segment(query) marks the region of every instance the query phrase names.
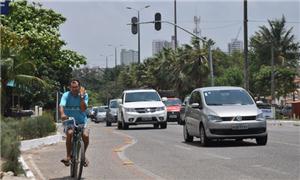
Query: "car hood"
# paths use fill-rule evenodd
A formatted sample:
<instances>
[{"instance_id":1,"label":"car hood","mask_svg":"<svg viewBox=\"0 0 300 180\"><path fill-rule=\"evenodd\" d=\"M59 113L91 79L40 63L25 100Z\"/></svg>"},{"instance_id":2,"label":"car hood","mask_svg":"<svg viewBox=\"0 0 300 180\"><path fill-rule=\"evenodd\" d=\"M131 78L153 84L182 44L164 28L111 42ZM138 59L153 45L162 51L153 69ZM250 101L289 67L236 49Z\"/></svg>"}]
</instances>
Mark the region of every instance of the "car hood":
<instances>
[{"instance_id":1,"label":"car hood","mask_svg":"<svg viewBox=\"0 0 300 180\"><path fill-rule=\"evenodd\" d=\"M224 105L222 106L207 106L206 113L209 114L218 116L223 117L227 117L244 116L257 116L260 112L260 110L255 106L257 105Z\"/></svg>"},{"instance_id":2,"label":"car hood","mask_svg":"<svg viewBox=\"0 0 300 180\"><path fill-rule=\"evenodd\" d=\"M105 116L106 114L106 112L99 112L98 111L97 116Z\"/></svg>"},{"instance_id":3,"label":"car hood","mask_svg":"<svg viewBox=\"0 0 300 180\"><path fill-rule=\"evenodd\" d=\"M118 110L118 108L111 108L110 111L111 114L117 114Z\"/></svg>"},{"instance_id":4,"label":"car hood","mask_svg":"<svg viewBox=\"0 0 300 180\"><path fill-rule=\"evenodd\" d=\"M158 101L148 101L146 102L135 102L125 103L123 106L123 107L128 108L146 108L157 107L161 107L166 106L162 103L164 102Z\"/></svg>"}]
</instances>

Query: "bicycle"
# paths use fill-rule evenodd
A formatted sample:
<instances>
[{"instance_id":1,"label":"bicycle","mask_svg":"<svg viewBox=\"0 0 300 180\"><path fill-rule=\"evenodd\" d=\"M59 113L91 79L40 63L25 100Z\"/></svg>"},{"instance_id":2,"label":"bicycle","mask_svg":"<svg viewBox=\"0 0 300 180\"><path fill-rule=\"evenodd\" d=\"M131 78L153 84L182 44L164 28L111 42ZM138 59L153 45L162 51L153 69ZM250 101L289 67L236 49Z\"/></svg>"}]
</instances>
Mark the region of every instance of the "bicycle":
<instances>
[{"instance_id":1,"label":"bicycle","mask_svg":"<svg viewBox=\"0 0 300 180\"><path fill-rule=\"evenodd\" d=\"M73 123L74 127L74 129L72 141L71 160L70 172L70 176L76 179L81 179L83 167L84 167L85 159L85 154L84 149L85 151L84 143L82 139L82 135L84 127L83 125L77 125L74 118L70 117L69 118L69 119L63 122L66 123ZM79 172L78 169L78 164L79 166Z\"/></svg>"}]
</instances>

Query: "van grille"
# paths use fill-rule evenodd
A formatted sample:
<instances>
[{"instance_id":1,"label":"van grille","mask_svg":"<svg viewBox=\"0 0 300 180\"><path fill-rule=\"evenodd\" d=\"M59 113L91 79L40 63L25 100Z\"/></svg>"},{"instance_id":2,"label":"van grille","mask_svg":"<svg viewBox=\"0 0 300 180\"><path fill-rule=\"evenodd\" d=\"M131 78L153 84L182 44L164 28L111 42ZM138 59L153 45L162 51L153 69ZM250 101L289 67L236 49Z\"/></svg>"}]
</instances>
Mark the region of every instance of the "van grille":
<instances>
[{"instance_id":1,"label":"van grille","mask_svg":"<svg viewBox=\"0 0 300 180\"><path fill-rule=\"evenodd\" d=\"M139 113L147 113L151 112L151 113L155 112L157 108L156 107L152 108L154 107L150 108L135 108L135 111Z\"/></svg>"}]
</instances>

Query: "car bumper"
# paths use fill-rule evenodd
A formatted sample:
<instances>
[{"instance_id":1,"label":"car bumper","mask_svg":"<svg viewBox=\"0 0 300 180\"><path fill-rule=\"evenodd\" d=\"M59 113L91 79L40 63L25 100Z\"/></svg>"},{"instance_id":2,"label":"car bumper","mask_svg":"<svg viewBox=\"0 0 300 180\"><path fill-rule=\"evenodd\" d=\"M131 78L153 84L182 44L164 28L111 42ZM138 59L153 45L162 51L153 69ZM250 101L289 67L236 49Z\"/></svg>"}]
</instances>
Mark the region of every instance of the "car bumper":
<instances>
[{"instance_id":1,"label":"car bumper","mask_svg":"<svg viewBox=\"0 0 300 180\"><path fill-rule=\"evenodd\" d=\"M267 134L267 128L266 121L258 121L255 120L251 121L245 121L235 122L237 121L231 122L233 121L225 122L209 122L207 123L206 134L208 138L253 138L257 137L266 136Z\"/></svg>"},{"instance_id":2,"label":"car bumper","mask_svg":"<svg viewBox=\"0 0 300 180\"><path fill-rule=\"evenodd\" d=\"M124 114L124 122L130 124L156 124L166 122L167 118L167 113L164 111L155 111L157 112L147 113L142 113L132 112L128 112Z\"/></svg>"}]
</instances>

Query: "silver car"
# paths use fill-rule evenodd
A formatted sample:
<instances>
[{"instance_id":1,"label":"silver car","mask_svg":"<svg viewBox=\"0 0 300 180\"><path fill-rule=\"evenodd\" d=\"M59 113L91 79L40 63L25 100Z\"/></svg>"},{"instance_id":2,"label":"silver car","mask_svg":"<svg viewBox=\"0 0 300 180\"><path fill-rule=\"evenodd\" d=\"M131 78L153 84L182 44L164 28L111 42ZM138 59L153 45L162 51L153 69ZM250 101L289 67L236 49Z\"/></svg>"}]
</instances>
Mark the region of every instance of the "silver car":
<instances>
[{"instance_id":1,"label":"silver car","mask_svg":"<svg viewBox=\"0 0 300 180\"><path fill-rule=\"evenodd\" d=\"M107 109L106 116L106 126L111 126L112 123L117 123L117 118L119 107L120 102L121 104L122 99L111 99L109 102L108 111Z\"/></svg>"},{"instance_id":2,"label":"silver car","mask_svg":"<svg viewBox=\"0 0 300 180\"><path fill-rule=\"evenodd\" d=\"M257 107L254 101L248 93L247 91L239 87L207 87L205 88L198 88L193 91L187 107L184 121L185 121L183 129L184 140L187 142L193 141L193 137L200 137L201 145L206 146L212 139L233 139L240 140L248 138L255 138L258 145L266 145L268 135L266 121L261 111Z\"/></svg>"}]
</instances>

